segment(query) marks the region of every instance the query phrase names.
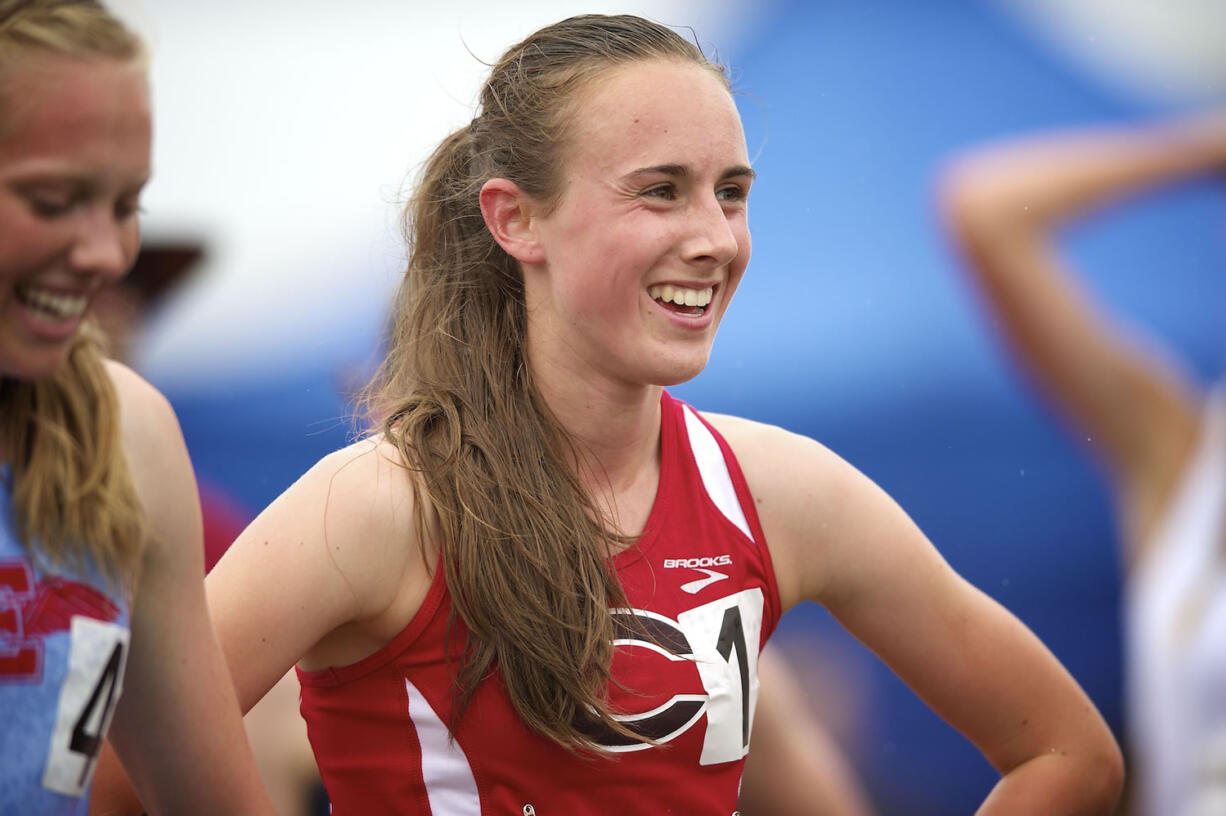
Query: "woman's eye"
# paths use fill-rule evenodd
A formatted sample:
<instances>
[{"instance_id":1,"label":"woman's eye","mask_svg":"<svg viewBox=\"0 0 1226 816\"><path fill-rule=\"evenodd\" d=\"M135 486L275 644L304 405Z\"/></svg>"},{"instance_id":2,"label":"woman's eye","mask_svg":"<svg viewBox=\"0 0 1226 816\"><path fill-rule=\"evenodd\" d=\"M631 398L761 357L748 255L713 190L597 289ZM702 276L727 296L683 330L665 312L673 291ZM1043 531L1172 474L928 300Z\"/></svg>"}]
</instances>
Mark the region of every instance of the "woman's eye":
<instances>
[{"instance_id":1,"label":"woman's eye","mask_svg":"<svg viewBox=\"0 0 1226 816\"><path fill-rule=\"evenodd\" d=\"M676 192L674 186L670 184L664 184L651 187L644 191L643 196L651 198L657 198L665 200L674 200L676 197Z\"/></svg>"},{"instance_id":2,"label":"woman's eye","mask_svg":"<svg viewBox=\"0 0 1226 816\"><path fill-rule=\"evenodd\" d=\"M43 218L54 218L66 214L72 207L71 199L34 196L28 199L30 208L34 213Z\"/></svg>"},{"instance_id":3,"label":"woman's eye","mask_svg":"<svg viewBox=\"0 0 1226 816\"><path fill-rule=\"evenodd\" d=\"M744 201L747 197L747 191L742 187L738 185L733 185L717 190L717 196L721 201L730 202Z\"/></svg>"},{"instance_id":4,"label":"woman's eye","mask_svg":"<svg viewBox=\"0 0 1226 816\"><path fill-rule=\"evenodd\" d=\"M139 199L124 199L116 203L114 212L117 219L123 220L142 214L145 210L141 207Z\"/></svg>"}]
</instances>

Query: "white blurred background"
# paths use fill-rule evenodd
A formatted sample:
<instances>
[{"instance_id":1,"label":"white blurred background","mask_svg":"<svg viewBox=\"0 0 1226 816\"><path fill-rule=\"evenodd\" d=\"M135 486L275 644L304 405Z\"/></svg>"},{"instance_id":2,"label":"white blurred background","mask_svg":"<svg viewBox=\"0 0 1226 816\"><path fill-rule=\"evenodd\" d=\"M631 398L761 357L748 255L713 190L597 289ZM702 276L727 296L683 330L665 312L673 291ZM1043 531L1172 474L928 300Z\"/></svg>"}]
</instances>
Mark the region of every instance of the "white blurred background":
<instances>
[{"instance_id":1,"label":"white blurred background","mask_svg":"<svg viewBox=\"0 0 1226 816\"><path fill-rule=\"evenodd\" d=\"M546 23L577 12L632 12L695 28L700 41L730 55L745 48L777 14L786 14L789 3L724 0L665 0L576 4L559 0L421 2L417 0L119 0L115 4L152 42L156 114L155 177L146 197L146 234L152 238L203 240L208 257L149 330L138 364L147 375L165 386L190 388L281 369L310 354L321 363L350 359L374 338L400 264L399 203L416 167L444 133L468 120L485 67L511 42ZM1220 92L1226 79L1226 4L1217 0L993 0L1072 62L1123 93L1149 99L1188 99Z\"/></svg>"},{"instance_id":2,"label":"white blurred background","mask_svg":"<svg viewBox=\"0 0 1226 816\"><path fill-rule=\"evenodd\" d=\"M156 124L155 175L145 198L147 238L197 238L206 244L207 258L150 331L138 367L167 387L198 385L295 365L304 355L345 358L376 332L403 256L399 224L399 202L418 165L448 131L468 121L486 68L509 44L545 24L575 12L576 4L553 0L522 2L416 2L408 0L127 0L117 5L152 42ZM754 26L748 3L702 0L658 0L654 2L593 2L583 11L641 13L669 23L692 25L703 41L730 50ZM752 14L765 16L768 7L757 3Z\"/></svg>"}]
</instances>

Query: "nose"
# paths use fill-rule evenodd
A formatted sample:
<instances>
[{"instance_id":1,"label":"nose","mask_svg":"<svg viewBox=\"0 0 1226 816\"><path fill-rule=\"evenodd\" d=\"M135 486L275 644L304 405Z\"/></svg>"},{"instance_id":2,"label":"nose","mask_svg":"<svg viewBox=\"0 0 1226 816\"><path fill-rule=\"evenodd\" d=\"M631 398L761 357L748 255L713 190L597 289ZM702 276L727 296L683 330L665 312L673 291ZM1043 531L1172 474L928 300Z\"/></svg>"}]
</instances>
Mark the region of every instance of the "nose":
<instances>
[{"instance_id":1,"label":"nose","mask_svg":"<svg viewBox=\"0 0 1226 816\"><path fill-rule=\"evenodd\" d=\"M730 216L713 193L694 202L691 209L690 234L684 251L687 259L693 263L717 267L729 264L737 255L740 249L738 239L729 220Z\"/></svg>"},{"instance_id":2,"label":"nose","mask_svg":"<svg viewBox=\"0 0 1226 816\"><path fill-rule=\"evenodd\" d=\"M83 216L75 241L69 254L69 262L73 270L83 275L96 276L111 282L121 279L128 271L134 259L136 247L139 241L139 228L134 218L120 218L108 210L100 207Z\"/></svg>"}]
</instances>

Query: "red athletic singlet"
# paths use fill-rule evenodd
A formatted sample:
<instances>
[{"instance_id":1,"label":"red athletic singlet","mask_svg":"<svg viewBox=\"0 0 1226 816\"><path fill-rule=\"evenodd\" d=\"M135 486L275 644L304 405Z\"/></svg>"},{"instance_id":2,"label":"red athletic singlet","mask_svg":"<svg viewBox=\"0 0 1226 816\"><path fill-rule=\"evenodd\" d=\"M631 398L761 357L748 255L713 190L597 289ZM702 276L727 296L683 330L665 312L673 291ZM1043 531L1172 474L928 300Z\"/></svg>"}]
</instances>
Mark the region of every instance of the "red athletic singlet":
<instances>
[{"instance_id":1,"label":"red athletic singlet","mask_svg":"<svg viewBox=\"0 0 1226 816\"><path fill-rule=\"evenodd\" d=\"M446 725L452 706L452 676L445 652L450 601L441 569L413 622L384 648L352 666L298 674L303 686L301 708L335 815L428 814L435 816L583 816L598 814L669 814L729 816L734 812L757 694L757 657L781 615L775 576L749 490L726 442L690 408L665 393L662 398L661 467L657 496L640 542L613 559L630 603L655 643L629 636L619 640L613 674L630 692L615 688L609 693L621 720L662 743L657 747L607 740L610 756L575 755L528 730L517 718L496 672L480 685L451 743Z\"/></svg>"}]
</instances>

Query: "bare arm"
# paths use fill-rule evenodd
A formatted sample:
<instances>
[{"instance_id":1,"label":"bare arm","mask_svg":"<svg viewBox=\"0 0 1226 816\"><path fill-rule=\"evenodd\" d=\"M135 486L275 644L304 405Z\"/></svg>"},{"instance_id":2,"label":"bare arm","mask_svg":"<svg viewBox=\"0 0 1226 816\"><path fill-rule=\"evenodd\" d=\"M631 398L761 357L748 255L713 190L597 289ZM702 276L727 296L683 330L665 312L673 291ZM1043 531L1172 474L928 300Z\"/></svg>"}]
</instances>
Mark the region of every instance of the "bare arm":
<instances>
[{"instance_id":1,"label":"bare arm","mask_svg":"<svg viewBox=\"0 0 1226 816\"><path fill-rule=\"evenodd\" d=\"M122 693L109 736L149 813L272 813L253 763L234 694L210 621L204 595L201 522L195 482L177 421L169 405L153 388L127 369L112 365L112 376L120 397L126 450L134 481L146 510L149 533L131 616L131 648Z\"/></svg>"},{"instance_id":2,"label":"bare arm","mask_svg":"<svg viewBox=\"0 0 1226 816\"><path fill-rule=\"evenodd\" d=\"M1003 777L978 812L984 816L1010 814L1106 814L1112 810L1122 782L1122 759L1114 739L1091 701L1039 640L1008 611L956 575L906 515L888 496L852 467L814 441L770 427L724 417L712 417L736 451L758 505L771 550L785 609L805 600L821 603L854 635L895 671L931 708L976 745Z\"/></svg>"},{"instance_id":3,"label":"bare arm","mask_svg":"<svg viewBox=\"0 0 1226 816\"><path fill-rule=\"evenodd\" d=\"M206 590L213 623L209 636L217 662L211 665L212 687L225 696L235 715L248 711L302 658L333 665L352 663L377 647L407 623L418 586L429 586L425 571L412 572L422 560L407 557L415 540L411 532L393 527L406 521L412 505L403 470L389 461L369 443L360 443L324 458L253 521L203 582L198 516L194 590L202 605ZM91 800L91 813L100 816L142 813L139 801L112 754L104 747ZM241 753L223 747L219 730L211 744L216 759L199 760L205 768ZM243 809L188 809L177 812L245 813ZM251 768L251 750L243 737L241 756L245 767ZM151 802L126 758L124 764L137 782L142 801ZM227 734L232 727L228 714L217 718ZM214 722L202 715L199 723Z\"/></svg>"},{"instance_id":4,"label":"bare arm","mask_svg":"<svg viewBox=\"0 0 1226 816\"><path fill-rule=\"evenodd\" d=\"M968 270L982 289L1009 344L1049 398L1103 457L1122 495L1130 541L1144 540L1194 443L1198 427L1198 396L1181 369L1129 336L1099 312L1075 282L1057 245L1057 229L1073 219L1151 188L1196 175L1226 170L1226 112L1193 120L1138 129L1090 130L1056 134L990 147L960 159L944 176L940 199L950 232L966 258Z\"/></svg>"}]
</instances>

